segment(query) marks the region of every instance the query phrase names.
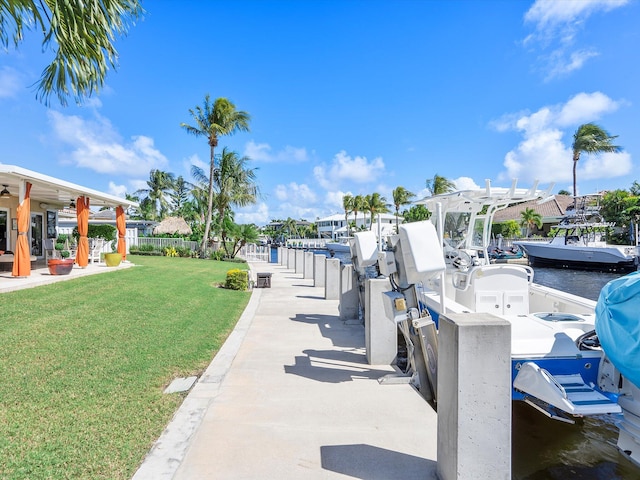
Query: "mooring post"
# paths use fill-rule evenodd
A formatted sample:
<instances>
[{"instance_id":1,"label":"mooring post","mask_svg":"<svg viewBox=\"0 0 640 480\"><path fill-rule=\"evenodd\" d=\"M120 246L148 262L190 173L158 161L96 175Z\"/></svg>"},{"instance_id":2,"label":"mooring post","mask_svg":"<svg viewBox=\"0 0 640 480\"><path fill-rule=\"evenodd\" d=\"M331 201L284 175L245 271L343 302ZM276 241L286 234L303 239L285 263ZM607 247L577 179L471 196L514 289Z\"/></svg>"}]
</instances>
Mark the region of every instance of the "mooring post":
<instances>
[{"instance_id":1,"label":"mooring post","mask_svg":"<svg viewBox=\"0 0 640 480\"><path fill-rule=\"evenodd\" d=\"M314 254L314 287L325 287L325 262L327 257L322 254Z\"/></svg>"},{"instance_id":2,"label":"mooring post","mask_svg":"<svg viewBox=\"0 0 640 480\"><path fill-rule=\"evenodd\" d=\"M350 320L357 320L359 316L359 299L358 286L354 278L353 265L349 264L341 266L340 281L340 291L339 314L342 321Z\"/></svg>"},{"instance_id":3,"label":"mooring post","mask_svg":"<svg viewBox=\"0 0 640 480\"><path fill-rule=\"evenodd\" d=\"M310 251L306 251L304 254L304 264L303 279L309 279L313 278L313 270L314 264L313 260L314 254Z\"/></svg>"},{"instance_id":4,"label":"mooring post","mask_svg":"<svg viewBox=\"0 0 640 480\"><path fill-rule=\"evenodd\" d=\"M295 273L303 274L304 268L304 254L305 252L301 249L296 249L295 252Z\"/></svg>"},{"instance_id":5,"label":"mooring post","mask_svg":"<svg viewBox=\"0 0 640 480\"><path fill-rule=\"evenodd\" d=\"M295 249L291 248L288 249L287 262L287 269L294 270L295 268Z\"/></svg>"},{"instance_id":6,"label":"mooring post","mask_svg":"<svg viewBox=\"0 0 640 480\"><path fill-rule=\"evenodd\" d=\"M509 322L487 313L468 313L464 314L445 314L439 316L437 400L438 416L437 471L439 480L509 480L511 476L511 436L512 432L511 395L511 326Z\"/></svg>"},{"instance_id":7,"label":"mooring post","mask_svg":"<svg viewBox=\"0 0 640 480\"><path fill-rule=\"evenodd\" d=\"M389 365L393 363L397 354L397 345L398 329L396 324L393 320L386 317L383 301L383 292L390 291L391 289L389 278L370 278L365 280L365 303L364 308L365 342L367 360L370 365Z\"/></svg>"},{"instance_id":8,"label":"mooring post","mask_svg":"<svg viewBox=\"0 0 640 480\"><path fill-rule=\"evenodd\" d=\"M336 258L327 258L325 264L325 299L330 300L338 300L340 297L340 260Z\"/></svg>"}]
</instances>

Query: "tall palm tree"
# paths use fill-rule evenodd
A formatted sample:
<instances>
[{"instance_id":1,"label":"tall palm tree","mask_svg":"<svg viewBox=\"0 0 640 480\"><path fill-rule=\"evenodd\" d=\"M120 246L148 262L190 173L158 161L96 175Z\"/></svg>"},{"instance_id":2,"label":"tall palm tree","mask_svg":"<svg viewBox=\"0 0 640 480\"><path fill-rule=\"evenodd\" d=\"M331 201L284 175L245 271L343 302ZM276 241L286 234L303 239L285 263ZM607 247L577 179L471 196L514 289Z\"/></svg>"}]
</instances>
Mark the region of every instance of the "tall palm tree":
<instances>
[{"instance_id":1,"label":"tall palm tree","mask_svg":"<svg viewBox=\"0 0 640 480\"><path fill-rule=\"evenodd\" d=\"M355 219L356 230L358 229L357 222L357 218L358 212L363 212L363 214L366 210L366 200L364 196L360 195L356 195L354 198L352 211L353 211ZM364 228L364 223L363 226Z\"/></svg>"},{"instance_id":2,"label":"tall palm tree","mask_svg":"<svg viewBox=\"0 0 640 480\"><path fill-rule=\"evenodd\" d=\"M367 210L371 216L370 230L372 230L373 223L375 215L382 213L387 213L389 210L386 198L382 196L379 193L375 192L371 194L366 196L367 202Z\"/></svg>"},{"instance_id":3,"label":"tall palm tree","mask_svg":"<svg viewBox=\"0 0 640 480\"><path fill-rule=\"evenodd\" d=\"M414 193L409 191L401 186L399 186L394 189L392 193L393 197L393 203L395 208L396 220L396 232L399 232L398 227L398 223L399 211L402 206L410 204L413 197L415 197Z\"/></svg>"},{"instance_id":4,"label":"tall palm tree","mask_svg":"<svg viewBox=\"0 0 640 480\"><path fill-rule=\"evenodd\" d=\"M619 152L621 147L613 144L612 141L619 136L612 136L605 130L601 127L593 123L588 123L579 126L574 134L572 147L573 155L573 181L574 211L577 207L577 164L580 159L581 153L594 154L614 152Z\"/></svg>"},{"instance_id":5,"label":"tall palm tree","mask_svg":"<svg viewBox=\"0 0 640 480\"><path fill-rule=\"evenodd\" d=\"M249 131L250 115L246 112L237 110L234 104L226 98L217 98L212 104L208 94L206 94L202 107L198 106L194 110L190 108L189 112L195 121L196 125L192 126L185 123L179 125L189 133L197 137L203 136L207 138L210 149L210 161L207 212L205 223L205 229L201 249L204 254L210 233L213 210L215 158L215 149L218 145L219 137L232 134L238 131Z\"/></svg>"},{"instance_id":6,"label":"tall palm tree","mask_svg":"<svg viewBox=\"0 0 640 480\"><path fill-rule=\"evenodd\" d=\"M27 29L41 32L43 36L42 48L54 47L55 53L52 61L44 70L37 84L37 95L46 105L51 94L56 93L61 104L66 105L68 96L72 95L78 102L102 88L109 67L115 68L118 54L114 46L117 35L124 35L131 24L144 12L138 0L124 0L92 1L72 0L64 1L9 0L0 2L0 43L6 50L11 38L16 47L24 39L23 30Z\"/></svg>"},{"instance_id":7,"label":"tall palm tree","mask_svg":"<svg viewBox=\"0 0 640 480\"><path fill-rule=\"evenodd\" d=\"M531 230L534 225L539 229L543 226L542 218L541 214L537 212L531 208L527 208L520 213L521 218L520 226L526 226L527 230L526 235L528 238Z\"/></svg>"},{"instance_id":8,"label":"tall palm tree","mask_svg":"<svg viewBox=\"0 0 640 480\"><path fill-rule=\"evenodd\" d=\"M437 195L448 193L456 190L456 186L454 182L449 180L445 177L441 176L436 173L433 178L426 181L426 187L432 196Z\"/></svg>"},{"instance_id":9,"label":"tall palm tree","mask_svg":"<svg viewBox=\"0 0 640 480\"><path fill-rule=\"evenodd\" d=\"M258 195L258 188L255 182L256 177L255 170L247 167L247 163L251 160L247 156L240 157L236 152L230 151L225 147L222 152L219 168L215 168L213 181L215 192L213 204L217 212L218 219L224 219L227 211L233 206L242 207L257 203ZM220 232L223 241L226 237L226 230L224 227L224 222L220 222L221 227Z\"/></svg>"},{"instance_id":10,"label":"tall palm tree","mask_svg":"<svg viewBox=\"0 0 640 480\"><path fill-rule=\"evenodd\" d=\"M169 197L174 187L174 174L155 169L152 169L147 183L148 188L137 190L135 194L145 194L153 207L154 219L163 219L169 208Z\"/></svg>"},{"instance_id":11,"label":"tall palm tree","mask_svg":"<svg viewBox=\"0 0 640 480\"><path fill-rule=\"evenodd\" d=\"M345 223L347 231L347 238L349 235L349 230L348 215L353 211L354 207L354 197L349 194L345 194L342 199L343 207L345 215Z\"/></svg>"}]
</instances>

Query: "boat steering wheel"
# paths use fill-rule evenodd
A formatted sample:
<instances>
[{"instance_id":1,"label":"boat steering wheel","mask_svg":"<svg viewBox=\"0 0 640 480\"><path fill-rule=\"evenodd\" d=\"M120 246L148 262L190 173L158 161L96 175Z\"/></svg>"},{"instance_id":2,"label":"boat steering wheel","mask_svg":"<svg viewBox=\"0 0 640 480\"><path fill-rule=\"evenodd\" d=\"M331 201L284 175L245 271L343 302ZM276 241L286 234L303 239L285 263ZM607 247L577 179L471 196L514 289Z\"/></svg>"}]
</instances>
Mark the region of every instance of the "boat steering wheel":
<instances>
[{"instance_id":1,"label":"boat steering wheel","mask_svg":"<svg viewBox=\"0 0 640 480\"><path fill-rule=\"evenodd\" d=\"M451 256L451 264L458 269L464 271L468 270L472 264L472 260L470 256L466 251L462 250L457 250L454 255Z\"/></svg>"}]
</instances>

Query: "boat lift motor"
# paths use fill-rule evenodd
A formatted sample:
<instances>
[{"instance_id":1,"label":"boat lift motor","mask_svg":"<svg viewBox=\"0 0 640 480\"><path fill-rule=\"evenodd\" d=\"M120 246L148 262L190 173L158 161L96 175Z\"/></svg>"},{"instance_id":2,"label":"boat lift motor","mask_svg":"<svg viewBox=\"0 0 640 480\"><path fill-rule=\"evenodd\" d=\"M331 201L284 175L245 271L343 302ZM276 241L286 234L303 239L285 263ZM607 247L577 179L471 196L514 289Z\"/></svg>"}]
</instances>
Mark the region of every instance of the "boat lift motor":
<instances>
[{"instance_id":1,"label":"boat lift motor","mask_svg":"<svg viewBox=\"0 0 640 480\"><path fill-rule=\"evenodd\" d=\"M378 265L381 273L389 277L393 290L385 294L384 303L386 316L397 324L405 339L407 350L409 368L412 372L414 385L426 400L435 404L437 399L437 336L436 327L427 310L421 308L416 287L429 279L442 274L446 268L440 242L435 228L431 222L425 221L400 225L398 234L391 238L391 251L380 252L378 256Z\"/></svg>"}]
</instances>

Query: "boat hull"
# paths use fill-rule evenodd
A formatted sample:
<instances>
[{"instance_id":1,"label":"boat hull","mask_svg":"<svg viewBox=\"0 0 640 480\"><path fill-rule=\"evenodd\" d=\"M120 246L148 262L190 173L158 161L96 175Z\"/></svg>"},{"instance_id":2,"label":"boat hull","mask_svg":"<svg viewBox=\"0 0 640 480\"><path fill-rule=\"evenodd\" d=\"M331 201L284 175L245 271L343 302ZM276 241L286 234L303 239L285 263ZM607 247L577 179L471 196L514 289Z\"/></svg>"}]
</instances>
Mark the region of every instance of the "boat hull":
<instances>
[{"instance_id":1,"label":"boat hull","mask_svg":"<svg viewBox=\"0 0 640 480\"><path fill-rule=\"evenodd\" d=\"M638 264L637 257L624 255L621 251L614 247L588 247L553 245L549 244L517 242L517 245L524 249L526 253L531 266L588 270L623 272L636 271Z\"/></svg>"}]
</instances>

